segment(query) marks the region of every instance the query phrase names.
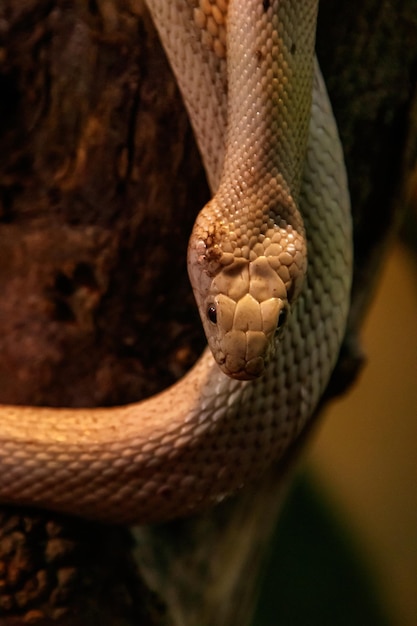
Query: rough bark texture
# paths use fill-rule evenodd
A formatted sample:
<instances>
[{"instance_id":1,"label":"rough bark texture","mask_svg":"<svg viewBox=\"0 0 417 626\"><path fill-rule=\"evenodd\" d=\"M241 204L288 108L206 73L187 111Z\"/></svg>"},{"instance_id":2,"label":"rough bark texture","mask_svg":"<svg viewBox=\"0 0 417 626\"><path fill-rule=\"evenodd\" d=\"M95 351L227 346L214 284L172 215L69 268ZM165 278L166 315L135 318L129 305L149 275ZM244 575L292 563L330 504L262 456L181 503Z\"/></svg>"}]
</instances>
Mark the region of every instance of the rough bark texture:
<instances>
[{"instance_id":1,"label":"rough bark texture","mask_svg":"<svg viewBox=\"0 0 417 626\"><path fill-rule=\"evenodd\" d=\"M133 1L0 0L0 369L0 403L90 406L132 402L159 390L184 373L202 349L204 341L185 271L185 248L194 217L208 195L202 167L179 95L142 2ZM168 613L145 590L131 561L131 547L124 530L102 527L39 512L4 511L0 520L0 623L75 624L162 624L181 617L187 626L249 624L256 588L257 573L279 506L281 468L275 468L254 491L250 490L206 516L138 532L138 552L144 575L168 603ZM359 364L356 339L386 242L405 194L405 180L416 159L416 124L410 117L414 105L417 68L417 13L414 0L358 0L342 3L321 0L318 51L345 146L354 210L356 263L352 313L346 347L329 395L350 383Z\"/></svg>"},{"instance_id":2,"label":"rough bark texture","mask_svg":"<svg viewBox=\"0 0 417 626\"><path fill-rule=\"evenodd\" d=\"M152 592L139 582L135 563L131 553L133 542L127 530L89 524L79 520L48 516L42 513L7 510L0 514L1 590L0 597L0 624L61 624L67 626L78 624L102 624L114 626L169 624L166 609Z\"/></svg>"},{"instance_id":3,"label":"rough bark texture","mask_svg":"<svg viewBox=\"0 0 417 626\"><path fill-rule=\"evenodd\" d=\"M142 6L118 2L91 3L55 1L3 2L3 59L1 75L0 183L1 193L0 273L2 283L0 388L3 402L76 406L105 405L136 400L167 385L186 370L196 355L189 352L200 332L190 288L185 278L185 251L196 208L204 202L207 192L192 134L173 79Z\"/></svg>"}]
</instances>

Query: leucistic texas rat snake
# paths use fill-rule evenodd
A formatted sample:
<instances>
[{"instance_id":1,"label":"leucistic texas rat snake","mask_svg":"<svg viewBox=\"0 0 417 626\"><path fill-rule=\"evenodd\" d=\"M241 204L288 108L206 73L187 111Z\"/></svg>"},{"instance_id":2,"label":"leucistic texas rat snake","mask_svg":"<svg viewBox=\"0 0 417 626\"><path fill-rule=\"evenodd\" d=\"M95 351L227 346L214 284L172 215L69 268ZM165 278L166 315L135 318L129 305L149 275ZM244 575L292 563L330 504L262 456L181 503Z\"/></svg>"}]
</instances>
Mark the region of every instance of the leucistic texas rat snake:
<instances>
[{"instance_id":1,"label":"leucistic texas rat snake","mask_svg":"<svg viewBox=\"0 0 417 626\"><path fill-rule=\"evenodd\" d=\"M349 204L342 152L323 82L314 60L316 0L148 0L148 4L184 96L215 197L198 216L189 245L189 272L209 344L217 363L208 348L185 378L162 393L137 404L107 409L55 409L0 406L0 502L32 505L111 522L146 522L186 514L223 498L260 473L293 442L313 412L333 368L345 329L351 277L351 236Z\"/></svg>"}]
</instances>

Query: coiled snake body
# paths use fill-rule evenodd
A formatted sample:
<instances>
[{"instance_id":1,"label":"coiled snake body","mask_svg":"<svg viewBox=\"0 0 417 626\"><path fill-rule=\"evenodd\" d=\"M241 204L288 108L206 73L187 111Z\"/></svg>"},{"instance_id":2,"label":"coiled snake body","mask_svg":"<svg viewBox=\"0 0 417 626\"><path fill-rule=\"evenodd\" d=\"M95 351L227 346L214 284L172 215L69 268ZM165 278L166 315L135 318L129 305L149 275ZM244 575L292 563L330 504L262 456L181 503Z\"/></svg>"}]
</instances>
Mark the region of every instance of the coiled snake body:
<instances>
[{"instance_id":1,"label":"coiled snake body","mask_svg":"<svg viewBox=\"0 0 417 626\"><path fill-rule=\"evenodd\" d=\"M351 234L346 177L337 132L318 67L314 63L316 0L147 0L181 88L201 150L214 198L198 216L189 245L189 273L210 347L184 379L158 395L137 404L107 409L58 409L0 406L0 502L28 504L112 522L142 522L182 515L224 498L281 456L309 419L329 378L343 337L349 298L351 267Z\"/></svg>"}]
</instances>

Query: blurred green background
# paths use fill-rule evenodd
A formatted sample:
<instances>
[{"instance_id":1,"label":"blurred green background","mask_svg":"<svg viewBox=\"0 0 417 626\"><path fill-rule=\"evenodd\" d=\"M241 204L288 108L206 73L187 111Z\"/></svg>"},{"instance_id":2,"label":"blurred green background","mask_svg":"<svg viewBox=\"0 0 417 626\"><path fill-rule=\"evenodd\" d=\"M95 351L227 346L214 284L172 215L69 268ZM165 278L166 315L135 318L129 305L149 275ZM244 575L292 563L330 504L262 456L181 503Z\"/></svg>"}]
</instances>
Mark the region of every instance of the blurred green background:
<instances>
[{"instance_id":1,"label":"blurred green background","mask_svg":"<svg viewBox=\"0 0 417 626\"><path fill-rule=\"evenodd\" d=\"M308 450L304 471L294 487L278 528L271 559L265 578L254 626L417 626L417 257L406 244L396 243L389 254L374 301L364 327L363 342L368 361L358 382L348 395L330 406Z\"/></svg>"}]
</instances>

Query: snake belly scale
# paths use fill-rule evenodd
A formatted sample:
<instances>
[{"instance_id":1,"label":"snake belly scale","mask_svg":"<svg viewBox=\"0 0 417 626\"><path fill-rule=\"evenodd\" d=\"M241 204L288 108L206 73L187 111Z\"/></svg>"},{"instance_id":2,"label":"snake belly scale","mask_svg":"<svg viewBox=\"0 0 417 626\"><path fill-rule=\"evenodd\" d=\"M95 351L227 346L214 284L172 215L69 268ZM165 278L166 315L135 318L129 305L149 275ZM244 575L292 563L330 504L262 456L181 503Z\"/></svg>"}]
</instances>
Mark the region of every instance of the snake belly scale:
<instances>
[{"instance_id":1,"label":"snake belly scale","mask_svg":"<svg viewBox=\"0 0 417 626\"><path fill-rule=\"evenodd\" d=\"M316 0L148 0L148 5L178 81L194 127L214 197L200 213L190 240L189 272L210 347L182 380L158 395L136 404L106 409L58 409L0 406L0 502L42 507L109 522L140 523L183 515L218 501L258 475L273 461L280 458L308 421L330 377L344 333L349 300L351 268L351 232L349 200L342 151L323 81L314 58Z\"/></svg>"}]
</instances>

